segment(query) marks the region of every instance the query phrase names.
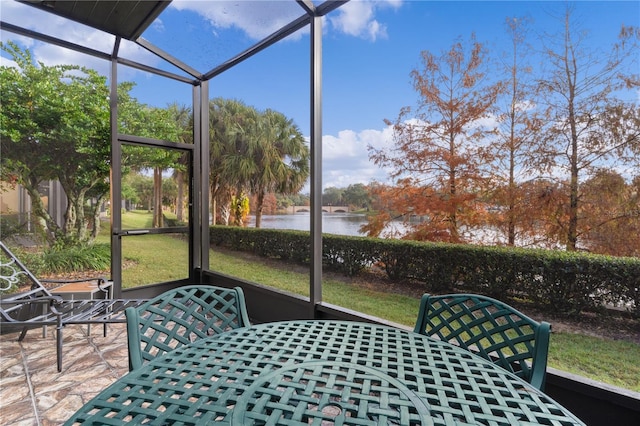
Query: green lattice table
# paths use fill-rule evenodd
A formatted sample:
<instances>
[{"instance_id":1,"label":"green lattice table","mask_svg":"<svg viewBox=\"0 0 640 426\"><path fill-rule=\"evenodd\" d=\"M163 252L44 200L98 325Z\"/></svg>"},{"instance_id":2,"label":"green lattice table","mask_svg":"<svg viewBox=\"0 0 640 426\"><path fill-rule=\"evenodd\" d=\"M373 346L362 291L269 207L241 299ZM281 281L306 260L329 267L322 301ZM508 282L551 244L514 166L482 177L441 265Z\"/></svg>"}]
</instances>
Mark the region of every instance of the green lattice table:
<instances>
[{"instance_id":1,"label":"green lattice table","mask_svg":"<svg viewBox=\"0 0 640 426\"><path fill-rule=\"evenodd\" d=\"M186 346L166 354L121 378L78 411L66 424L120 424L124 423L186 425L215 423L248 426L253 425L512 425L583 425L576 417L547 396L515 376L487 361L449 344L397 328L357 322L319 321L293 321L259 325L235 330Z\"/></svg>"}]
</instances>

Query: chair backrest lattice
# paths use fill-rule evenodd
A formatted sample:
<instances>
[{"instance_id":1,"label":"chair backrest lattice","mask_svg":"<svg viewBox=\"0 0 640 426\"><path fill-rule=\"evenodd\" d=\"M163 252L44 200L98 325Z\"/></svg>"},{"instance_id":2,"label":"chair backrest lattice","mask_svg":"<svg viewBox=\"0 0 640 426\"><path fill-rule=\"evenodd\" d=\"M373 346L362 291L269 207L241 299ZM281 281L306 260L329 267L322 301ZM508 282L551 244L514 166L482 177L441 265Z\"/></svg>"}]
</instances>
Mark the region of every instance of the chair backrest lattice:
<instances>
[{"instance_id":1,"label":"chair backrest lattice","mask_svg":"<svg viewBox=\"0 0 640 426\"><path fill-rule=\"evenodd\" d=\"M550 324L543 322L539 323L510 306L502 302L485 296L469 294L454 294L435 296L425 294L422 299L418 319L414 331L421 334L433 336L457 345L481 356L524 379L539 388L543 390L549 344Z\"/></svg>"},{"instance_id":2,"label":"chair backrest lattice","mask_svg":"<svg viewBox=\"0 0 640 426\"><path fill-rule=\"evenodd\" d=\"M177 288L164 293L150 300L137 308L126 309L130 370L137 368L143 363L183 345L233 329L250 325L241 288L225 288L203 285L194 285Z\"/></svg>"},{"instance_id":3,"label":"chair backrest lattice","mask_svg":"<svg viewBox=\"0 0 640 426\"><path fill-rule=\"evenodd\" d=\"M0 241L0 321L21 321L27 318L31 318L43 314L43 307L47 310L46 304L40 303L27 303L31 301L35 302L42 298L53 298L51 293L2 241ZM23 289L19 292L15 292L19 287Z\"/></svg>"},{"instance_id":4,"label":"chair backrest lattice","mask_svg":"<svg viewBox=\"0 0 640 426\"><path fill-rule=\"evenodd\" d=\"M31 296L51 296L51 294L35 276L18 258L1 240L0 242L0 291L5 292L21 286L25 287L30 284L29 290L16 294L8 294L4 295L3 300L10 300L13 298L23 298Z\"/></svg>"}]
</instances>

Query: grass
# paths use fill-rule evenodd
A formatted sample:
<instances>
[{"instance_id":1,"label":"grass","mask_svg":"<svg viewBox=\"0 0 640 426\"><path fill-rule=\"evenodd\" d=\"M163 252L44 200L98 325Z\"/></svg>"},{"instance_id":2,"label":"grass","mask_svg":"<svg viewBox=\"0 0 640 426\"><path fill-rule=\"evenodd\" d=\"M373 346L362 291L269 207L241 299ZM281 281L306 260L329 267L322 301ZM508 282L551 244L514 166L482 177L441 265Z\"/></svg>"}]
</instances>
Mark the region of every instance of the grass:
<instances>
[{"instance_id":1,"label":"grass","mask_svg":"<svg viewBox=\"0 0 640 426\"><path fill-rule=\"evenodd\" d=\"M161 282L185 279L189 276L188 267L189 263L188 259L189 253L187 240L179 237L175 234L164 234L160 235L148 235L127 237L123 242L123 257L124 267L122 271L122 288L128 288Z\"/></svg>"},{"instance_id":2,"label":"grass","mask_svg":"<svg viewBox=\"0 0 640 426\"><path fill-rule=\"evenodd\" d=\"M571 333L553 333L551 337L548 366L612 385L640 392L640 346L631 342L618 341ZM323 284L323 301L413 327L416 320L419 304L419 299L396 294L385 293L353 286L340 281L326 280ZM250 263L238 256L211 251L210 256L211 269L282 290L306 296L309 295L309 275L301 273L254 263Z\"/></svg>"},{"instance_id":3,"label":"grass","mask_svg":"<svg viewBox=\"0 0 640 426\"><path fill-rule=\"evenodd\" d=\"M122 242L123 257L122 288L129 288L161 282L170 281L188 278L189 274L188 267L188 261L189 251L187 238L179 234L148 234L144 235L123 237ZM152 228L152 214L144 210L125 211L122 215L123 229L129 229ZM109 243L109 233L108 226L104 226L96 241Z\"/></svg>"},{"instance_id":4,"label":"grass","mask_svg":"<svg viewBox=\"0 0 640 426\"><path fill-rule=\"evenodd\" d=\"M640 345L625 341L617 341L571 333L552 333L548 365L561 370L566 371L612 385L640 392Z\"/></svg>"},{"instance_id":5,"label":"grass","mask_svg":"<svg viewBox=\"0 0 640 426\"><path fill-rule=\"evenodd\" d=\"M122 212L122 223L124 229L135 229L150 228L152 227L153 219L152 213L144 210L131 210L133 211Z\"/></svg>"},{"instance_id":6,"label":"grass","mask_svg":"<svg viewBox=\"0 0 640 426\"><path fill-rule=\"evenodd\" d=\"M400 324L411 325L415 322L420 300L414 298L397 294L385 293L353 286L342 281L328 279L323 281L322 289L324 301L333 304L386 319ZM296 272L286 268L276 268L254 262L250 263L241 257L210 250L210 268L216 271L289 292L309 297L309 274Z\"/></svg>"},{"instance_id":7,"label":"grass","mask_svg":"<svg viewBox=\"0 0 640 426\"><path fill-rule=\"evenodd\" d=\"M640 345L629 342L612 340L571 333L552 333L548 366L598 381L634 391L640 392ZM164 235L146 235L138 237L128 237L125 242L125 260L133 263L123 271L123 281L125 288L186 277L186 269L188 253L186 241ZM420 302L416 298L361 288L342 281L328 279L323 282L323 298L326 302L409 326L414 326ZM210 250L210 269L285 291L305 296L309 296L309 274L295 271L286 267L280 268L257 262L249 262L241 257ZM128 212L122 216L129 228L147 227L142 221L146 213ZM128 220L137 221L143 225L134 225Z\"/></svg>"}]
</instances>

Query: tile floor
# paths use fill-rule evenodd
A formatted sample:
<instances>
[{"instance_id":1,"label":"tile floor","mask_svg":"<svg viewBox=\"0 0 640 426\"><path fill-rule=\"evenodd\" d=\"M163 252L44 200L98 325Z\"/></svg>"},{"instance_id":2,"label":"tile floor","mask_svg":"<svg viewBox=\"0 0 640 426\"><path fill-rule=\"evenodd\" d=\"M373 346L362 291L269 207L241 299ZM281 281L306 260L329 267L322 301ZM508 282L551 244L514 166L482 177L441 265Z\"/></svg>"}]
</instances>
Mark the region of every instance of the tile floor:
<instances>
[{"instance_id":1,"label":"tile floor","mask_svg":"<svg viewBox=\"0 0 640 426\"><path fill-rule=\"evenodd\" d=\"M102 326L92 326L90 335L87 334L87 326L76 325L64 327L63 370L59 374L56 367L55 331L50 328L47 337L43 338L41 329L30 330L22 342L17 341L18 333L0 335L0 425L37 426L61 425L78 409L94 396L128 371L128 360L125 324L109 324L107 337L103 337Z\"/></svg>"}]
</instances>

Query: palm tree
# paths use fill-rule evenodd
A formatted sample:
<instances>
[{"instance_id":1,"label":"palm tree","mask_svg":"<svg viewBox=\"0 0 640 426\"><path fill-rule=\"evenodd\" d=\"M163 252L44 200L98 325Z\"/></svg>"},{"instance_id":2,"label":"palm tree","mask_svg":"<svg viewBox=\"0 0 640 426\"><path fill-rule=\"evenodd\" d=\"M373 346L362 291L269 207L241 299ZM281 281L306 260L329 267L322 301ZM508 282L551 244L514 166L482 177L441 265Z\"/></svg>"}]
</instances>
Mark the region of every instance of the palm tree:
<instances>
[{"instance_id":1,"label":"palm tree","mask_svg":"<svg viewBox=\"0 0 640 426\"><path fill-rule=\"evenodd\" d=\"M249 152L252 158L254 171L251 175L249 183L251 192L257 197L257 203L255 208L256 222L256 228L260 228L265 195L270 192L275 192L283 194L294 194L301 190L309 175L310 169L309 161L310 151L299 129L291 119L276 111L268 109L263 113L258 115L253 124L255 130L248 135L249 143Z\"/></svg>"},{"instance_id":2,"label":"palm tree","mask_svg":"<svg viewBox=\"0 0 640 426\"><path fill-rule=\"evenodd\" d=\"M210 188L212 224L217 222L218 203L220 203L220 209L224 214L224 221L227 225L230 213L229 207L233 193L241 193L248 185L249 176L253 173L253 165L247 155L247 142L245 136L248 122L258 113L253 108L246 106L242 101L217 98L210 101Z\"/></svg>"},{"instance_id":3,"label":"palm tree","mask_svg":"<svg viewBox=\"0 0 640 426\"><path fill-rule=\"evenodd\" d=\"M262 113L240 101L217 98L210 101L211 152L210 161L211 173L210 177L213 223L216 224L217 202L221 203L220 209L225 215L224 223L228 223L229 206L233 195L239 196L248 190L257 197L256 214L256 227L260 227L265 195L270 192L276 192L284 194L295 194L301 189L309 175L309 162L310 152L298 127L281 113L271 110Z\"/></svg>"}]
</instances>

